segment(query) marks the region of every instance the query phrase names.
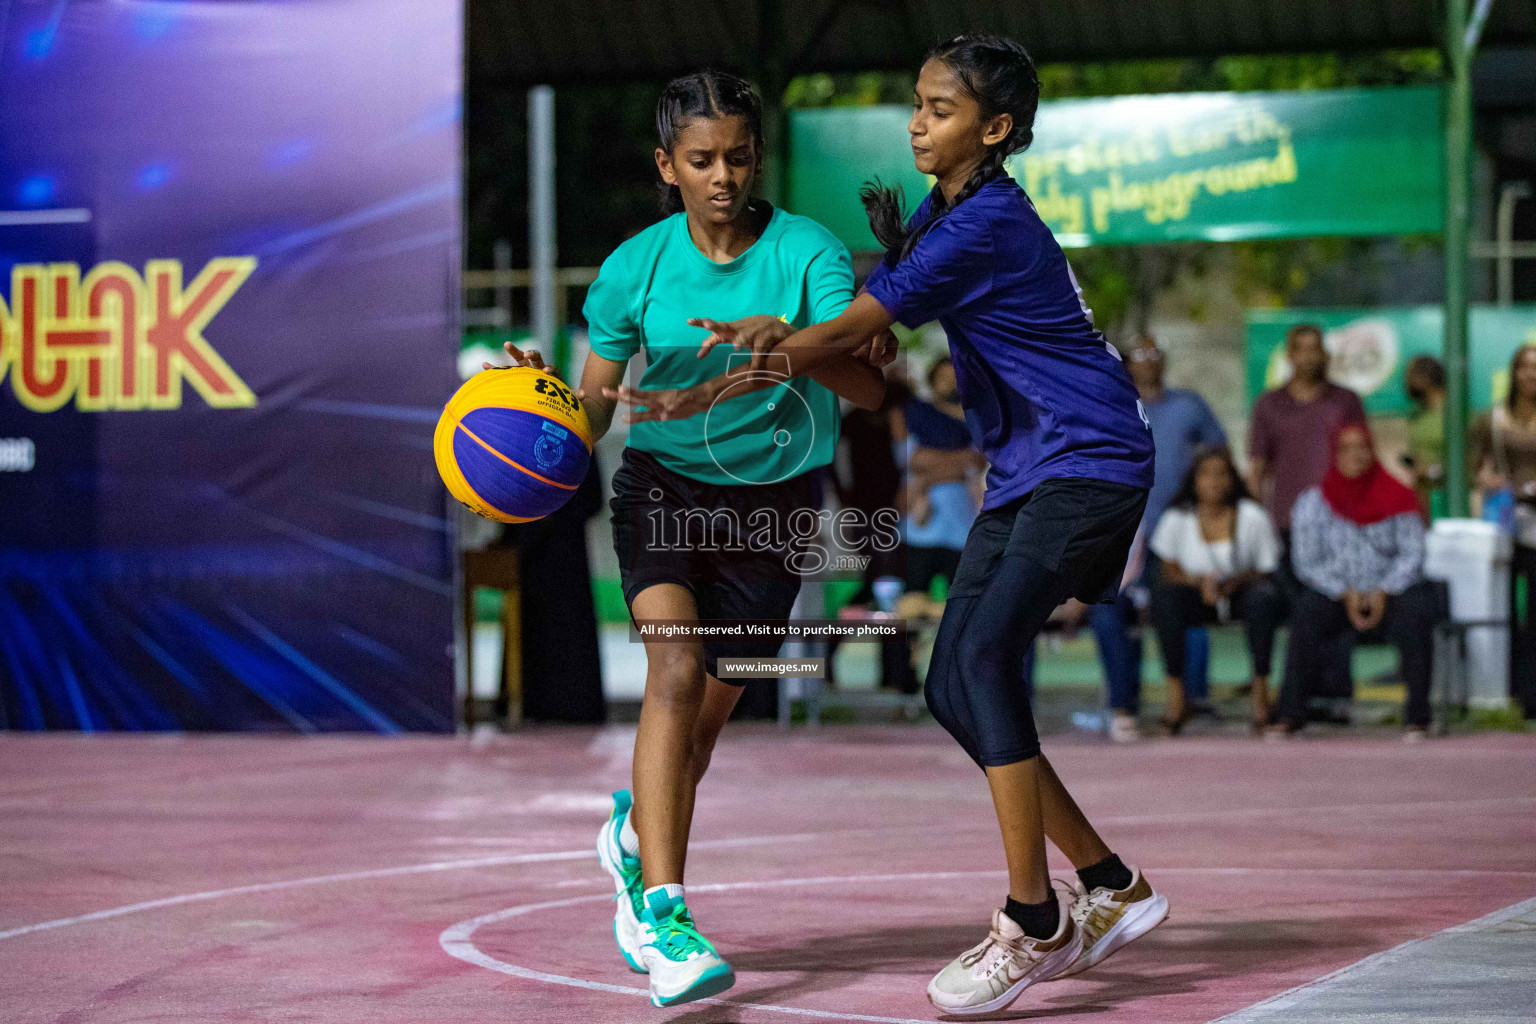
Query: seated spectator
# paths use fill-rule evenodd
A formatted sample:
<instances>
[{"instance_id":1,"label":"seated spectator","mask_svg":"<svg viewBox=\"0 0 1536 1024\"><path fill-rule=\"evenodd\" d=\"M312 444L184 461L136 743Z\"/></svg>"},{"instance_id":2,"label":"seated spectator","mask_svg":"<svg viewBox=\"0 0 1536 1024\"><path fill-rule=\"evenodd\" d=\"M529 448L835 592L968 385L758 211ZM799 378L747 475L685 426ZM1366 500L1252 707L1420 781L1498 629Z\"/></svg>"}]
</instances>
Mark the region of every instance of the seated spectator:
<instances>
[{"instance_id":1,"label":"seated spectator","mask_svg":"<svg viewBox=\"0 0 1536 1024\"><path fill-rule=\"evenodd\" d=\"M1514 593L1536 594L1536 345L1526 343L1514 352L1508 371L1509 384L1506 399L1473 420L1467 467L1476 472L1475 485L1481 496L1482 518L1498 522L1514 539L1511 570ZM1536 599L1528 597L1526 601L1513 600L1510 610L1510 686L1528 718L1536 716Z\"/></svg>"},{"instance_id":2,"label":"seated spectator","mask_svg":"<svg viewBox=\"0 0 1536 1024\"><path fill-rule=\"evenodd\" d=\"M968 533L980 506L979 485L987 465L973 446L958 398L958 387L951 360L942 356L930 367L927 377L934 400L930 403L911 396L904 407L907 514L900 523L907 561L907 591L927 592L937 575L952 580Z\"/></svg>"},{"instance_id":3,"label":"seated spectator","mask_svg":"<svg viewBox=\"0 0 1536 1024\"><path fill-rule=\"evenodd\" d=\"M926 373L933 400L929 403L913 396L906 399L903 418L908 441L904 460L907 477L907 510L912 526L925 527L941 502L979 507L982 495L981 480L987 465L975 449L958 395L958 386L952 360L946 356L937 358ZM970 508L959 540L962 547L965 533L976 513L976 507ZM926 541L909 538L911 544L922 547Z\"/></svg>"},{"instance_id":4,"label":"seated spectator","mask_svg":"<svg viewBox=\"0 0 1536 1024\"><path fill-rule=\"evenodd\" d=\"M1407 741L1424 738L1430 719L1429 691L1432 667L1433 628L1438 611L1434 586L1423 578L1425 530L1416 493L1390 475L1378 462L1367 426L1350 423L1335 432L1333 463L1320 485L1301 494L1292 511L1292 565L1303 588L1294 605L1285 674L1272 735L1287 735L1304 727L1308 696L1324 672L1327 655L1338 637L1390 638L1398 649L1407 693L1405 716Z\"/></svg>"},{"instance_id":5,"label":"seated spectator","mask_svg":"<svg viewBox=\"0 0 1536 1024\"><path fill-rule=\"evenodd\" d=\"M840 507L858 512L853 524L839 527L838 538L851 552L868 556L859 589L845 603L851 609L866 609L875 603L874 580L902 573L905 559L900 547L890 548L875 530L876 517L899 504L903 471L896 458L905 445L904 408L911 394L901 363L888 371L885 397L878 410L851 409L842 419L837 459L829 467ZM889 643L881 645L881 687L913 693L917 685L906 648L897 653ZM833 637L826 646L827 685L836 687L835 655L841 641Z\"/></svg>"},{"instance_id":6,"label":"seated spectator","mask_svg":"<svg viewBox=\"0 0 1536 1024\"><path fill-rule=\"evenodd\" d=\"M1144 333L1126 354L1126 366L1139 394L1154 441L1156 455L1153 480L1142 525L1146 541L1185 479L1195 454L1204 446L1228 444L1227 435L1205 399L1194 390L1166 385L1169 360L1152 335ZM1087 611L1098 644L1112 710L1110 737L1117 739L1134 738L1134 717L1139 710L1142 662L1141 611L1149 605L1151 583L1157 572L1157 556L1148 557L1142 552L1147 571L1138 576L1128 576L1116 603L1096 605ZM1213 715L1208 692L1209 632L1203 628L1186 630L1184 695L1191 714Z\"/></svg>"},{"instance_id":7,"label":"seated spectator","mask_svg":"<svg viewBox=\"0 0 1536 1024\"><path fill-rule=\"evenodd\" d=\"M1151 606L1167 677L1168 701L1163 726L1170 735L1179 733L1187 714L1184 696L1186 630L1239 619L1244 623L1252 670L1253 728L1261 733L1268 719L1268 689L1275 633L1283 613L1283 600L1271 576L1279 566L1280 546L1274 527L1263 507L1251 499L1226 446L1205 447L1196 454L1180 488L1154 530L1150 546L1162 564L1152 584Z\"/></svg>"}]
</instances>

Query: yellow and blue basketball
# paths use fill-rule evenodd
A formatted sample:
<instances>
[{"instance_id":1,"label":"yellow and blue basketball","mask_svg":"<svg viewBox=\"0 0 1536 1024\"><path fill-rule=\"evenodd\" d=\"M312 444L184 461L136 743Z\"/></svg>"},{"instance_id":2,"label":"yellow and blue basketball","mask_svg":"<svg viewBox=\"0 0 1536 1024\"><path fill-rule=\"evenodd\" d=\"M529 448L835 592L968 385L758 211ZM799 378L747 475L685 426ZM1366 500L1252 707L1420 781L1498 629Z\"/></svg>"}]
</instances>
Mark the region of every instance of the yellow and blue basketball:
<instances>
[{"instance_id":1,"label":"yellow and blue basketball","mask_svg":"<svg viewBox=\"0 0 1536 1024\"><path fill-rule=\"evenodd\" d=\"M462 385L445 406L434 435L434 455L440 475L453 497L484 517L507 523L529 522L551 514L569 500L589 469L592 431L585 411L569 386L552 375L526 366L481 371Z\"/></svg>"}]
</instances>

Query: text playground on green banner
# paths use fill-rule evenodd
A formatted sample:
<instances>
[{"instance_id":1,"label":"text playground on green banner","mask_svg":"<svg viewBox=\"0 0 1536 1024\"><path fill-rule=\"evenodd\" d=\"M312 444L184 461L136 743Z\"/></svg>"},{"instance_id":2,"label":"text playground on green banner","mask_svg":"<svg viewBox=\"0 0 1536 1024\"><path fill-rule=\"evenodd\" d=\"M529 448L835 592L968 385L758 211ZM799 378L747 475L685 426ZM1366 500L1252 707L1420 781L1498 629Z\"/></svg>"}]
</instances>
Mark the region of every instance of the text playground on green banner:
<instances>
[{"instance_id":1,"label":"text playground on green banner","mask_svg":"<svg viewBox=\"0 0 1536 1024\"><path fill-rule=\"evenodd\" d=\"M1322 236L1353 236L1439 232L1442 214L1441 91L1433 87L1152 95L1041 103L1032 147L1008 164L1064 246ZM803 110L792 113L788 207L823 223L854 251L878 250L857 195L860 184L873 178L902 183L913 208L933 183L913 168L906 130L909 107L882 105Z\"/></svg>"}]
</instances>

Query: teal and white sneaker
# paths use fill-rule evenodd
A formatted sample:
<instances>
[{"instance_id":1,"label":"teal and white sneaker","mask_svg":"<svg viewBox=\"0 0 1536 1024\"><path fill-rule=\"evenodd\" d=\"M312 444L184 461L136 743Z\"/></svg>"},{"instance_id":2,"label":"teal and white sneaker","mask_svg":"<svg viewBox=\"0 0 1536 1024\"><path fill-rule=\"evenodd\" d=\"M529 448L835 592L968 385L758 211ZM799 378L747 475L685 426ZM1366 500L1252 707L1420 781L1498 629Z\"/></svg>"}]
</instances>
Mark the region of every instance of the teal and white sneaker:
<instances>
[{"instance_id":1,"label":"teal and white sneaker","mask_svg":"<svg viewBox=\"0 0 1536 1024\"><path fill-rule=\"evenodd\" d=\"M600 863L614 881L617 890L613 930L619 951L631 969L638 973L646 973L646 968L640 960L639 920L643 888L640 858L628 856L622 847L619 838L632 806L631 794L627 789L615 792L612 812L600 831L597 842L597 853Z\"/></svg>"},{"instance_id":2,"label":"teal and white sneaker","mask_svg":"<svg viewBox=\"0 0 1536 1024\"><path fill-rule=\"evenodd\" d=\"M657 1007L664 1007L716 995L734 986L735 976L729 964L721 958L711 943L699 933L683 901L669 896L659 888L648 895L640 916L640 959L649 975L651 1003Z\"/></svg>"}]
</instances>

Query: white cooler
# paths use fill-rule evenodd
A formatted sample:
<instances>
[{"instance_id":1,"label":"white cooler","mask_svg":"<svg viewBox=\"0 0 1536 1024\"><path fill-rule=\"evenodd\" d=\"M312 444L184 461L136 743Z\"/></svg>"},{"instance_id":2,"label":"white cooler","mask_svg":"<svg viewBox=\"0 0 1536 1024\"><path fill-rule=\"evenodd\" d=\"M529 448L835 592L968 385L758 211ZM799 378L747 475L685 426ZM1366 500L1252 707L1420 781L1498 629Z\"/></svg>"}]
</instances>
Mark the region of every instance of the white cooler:
<instances>
[{"instance_id":1,"label":"white cooler","mask_svg":"<svg viewBox=\"0 0 1536 1024\"><path fill-rule=\"evenodd\" d=\"M1476 627L1467 631L1467 669L1469 705L1484 708L1506 708L1509 703L1509 634L1508 629L1512 540L1494 524L1472 519L1442 519L1433 523L1427 537L1425 576L1448 582L1451 620L1462 622L1496 620L1504 625Z\"/></svg>"}]
</instances>

